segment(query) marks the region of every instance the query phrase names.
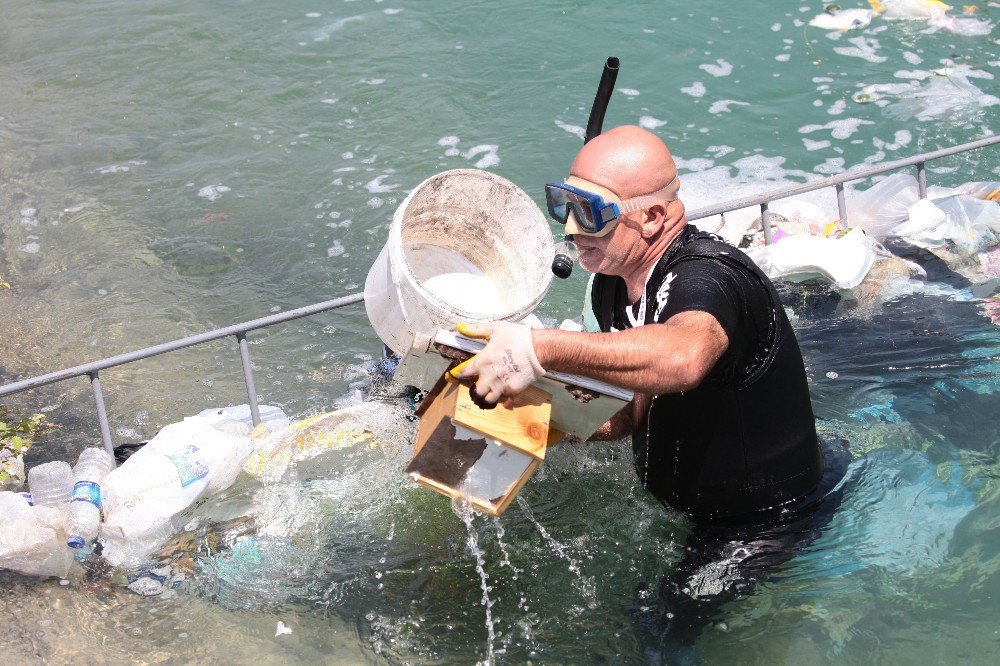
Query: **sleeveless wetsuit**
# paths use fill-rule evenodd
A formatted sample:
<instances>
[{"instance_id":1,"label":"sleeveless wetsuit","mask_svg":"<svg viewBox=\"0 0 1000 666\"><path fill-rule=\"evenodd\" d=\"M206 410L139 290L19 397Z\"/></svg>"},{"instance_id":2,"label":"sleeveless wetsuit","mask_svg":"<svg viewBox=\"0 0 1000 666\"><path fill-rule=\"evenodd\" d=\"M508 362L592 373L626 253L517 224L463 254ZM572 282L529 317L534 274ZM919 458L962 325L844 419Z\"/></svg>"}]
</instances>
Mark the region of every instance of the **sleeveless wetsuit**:
<instances>
[{"instance_id":1,"label":"sleeveless wetsuit","mask_svg":"<svg viewBox=\"0 0 1000 666\"><path fill-rule=\"evenodd\" d=\"M655 396L646 417L632 436L636 467L643 484L660 499L700 520L752 520L774 508L803 497L817 486L823 474L823 457L818 443L803 362L794 334L771 282L744 253L717 237L687 226L651 271L642 300L630 306L625 283L620 277L596 274L591 292L592 308L602 331L619 330L645 324L660 323L681 312L695 310L708 312L717 319L729 338L729 347L698 388L688 392Z\"/></svg>"}]
</instances>

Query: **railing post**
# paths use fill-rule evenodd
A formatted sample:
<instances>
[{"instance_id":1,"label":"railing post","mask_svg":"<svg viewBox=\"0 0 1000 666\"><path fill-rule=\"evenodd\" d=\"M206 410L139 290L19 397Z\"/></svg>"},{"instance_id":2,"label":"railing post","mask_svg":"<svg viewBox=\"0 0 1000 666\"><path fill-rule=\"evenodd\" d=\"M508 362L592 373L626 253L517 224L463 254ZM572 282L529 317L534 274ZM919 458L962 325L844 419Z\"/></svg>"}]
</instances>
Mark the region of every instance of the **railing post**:
<instances>
[{"instance_id":1,"label":"railing post","mask_svg":"<svg viewBox=\"0 0 1000 666\"><path fill-rule=\"evenodd\" d=\"M924 200L927 196L927 179L925 162L917 162L917 174L919 198Z\"/></svg>"},{"instance_id":2,"label":"railing post","mask_svg":"<svg viewBox=\"0 0 1000 666\"><path fill-rule=\"evenodd\" d=\"M95 400L100 427L103 444L107 452L114 458L114 453L103 395L100 383L99 375L97 371L87 373L91 381L92 390Z\"/></svg>"},{"instance_id":3,"label":"railing post","mask_svg":"<svg viewBox=\"0 0 1000 666\"><path fill-rule=\"evenodd\" d=\"M768 210L768 202L760 203L762 225L765 241L765 245L770 245L772 234L770 223L770 214Z\"/></svg>"},{"instance_id":4,"label":"railing post","mask_svg":"<svg viewBox=\"0 0 1000 666\"><path fill-rule=\"evenodd\" d=\"M240 352L244 375L248 396L248 401L250 406L253 424L255 427L261 423L258 403L257 399L247 341L245 332L241 332L236 334Z\"/></svg>"},{"instance_id":5,"label":"railing post","mask_svg":"<svg viewBox=\"0 0 1000 666\"><path fill-rule=\"evenodd\" d=\"M848 227L847 212L844 187L844 183L837 183L835 187L837 200L839 219L842 227L846 229Z\"/></svg>"}]
</instances>

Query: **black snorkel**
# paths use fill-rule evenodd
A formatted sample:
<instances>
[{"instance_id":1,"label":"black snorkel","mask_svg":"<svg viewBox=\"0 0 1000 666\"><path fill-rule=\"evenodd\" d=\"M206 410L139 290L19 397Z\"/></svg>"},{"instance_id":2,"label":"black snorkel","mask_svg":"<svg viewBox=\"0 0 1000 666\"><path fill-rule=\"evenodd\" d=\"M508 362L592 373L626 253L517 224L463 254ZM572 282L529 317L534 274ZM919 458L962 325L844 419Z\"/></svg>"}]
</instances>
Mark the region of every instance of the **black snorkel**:
<instances>
[{"instance_id":1,"label":"black snorkel","mask_svg":"<svg viewBox=\"0 0 1000 666\"><path fill-rule=\"evenodd\" d=\"M605 115L619 70L620 62L617 57L609 57L606 61L591 110L584 138L584 145L601 133ZM564 279L571 275L575 258L575 253L568 245L572 240L572 236L566 236L563 241L556 249L556 253L552 263L552 270L555 276Z\"/></svg>"}]
</instances>

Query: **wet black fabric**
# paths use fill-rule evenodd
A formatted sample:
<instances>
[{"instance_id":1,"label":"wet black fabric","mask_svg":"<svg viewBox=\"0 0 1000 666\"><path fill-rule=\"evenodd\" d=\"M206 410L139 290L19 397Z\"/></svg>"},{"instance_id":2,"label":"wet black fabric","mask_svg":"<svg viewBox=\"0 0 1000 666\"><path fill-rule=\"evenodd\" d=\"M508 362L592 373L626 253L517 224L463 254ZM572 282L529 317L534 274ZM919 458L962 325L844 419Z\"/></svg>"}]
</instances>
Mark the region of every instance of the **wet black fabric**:
<instances>
[{"instance_id":1,"label":"wet black fabric","mask_svg":"<svg viewBox=\"0 0 1000 666\"><path fill-rule=\"evenodd\" d=\"M636 324L661 323L680 312L696 310L713 314L729 337L729 347L699 387L689 392L656 396L645 418L632 436L637 472L644 485L660 499L702 521L737 519L796 500L815 488L822 475L823 466L802 358L792 329L770 280L739 250L715 236L687 227L662 257L650 275L643 302L629 305L625 282L616 276L596 275L592 289L592 307L602 331L626 329Z\"/></svg>"},{"instance_id":2,"label":"wet black fabric","mask_svg":"<svg viewBox=\"0 0 1000 666\"><path fill-rule=\"evenodd\" d=\"M825 468L821 481L813 491L786 506L759 513L751 519L726 523L694 523L685 543L684 553L675 570L661 582L658 593L641 589L632 613L633 621L650 663L698 663L697 641L704 629L719 620L720 612L725 604L751 594L755 588L779 572L782 565L804 552L824 531L841 503L845 489L841 484L851 460L845 441L830 441L823 444Z\"/></svg>"}]
</instances>

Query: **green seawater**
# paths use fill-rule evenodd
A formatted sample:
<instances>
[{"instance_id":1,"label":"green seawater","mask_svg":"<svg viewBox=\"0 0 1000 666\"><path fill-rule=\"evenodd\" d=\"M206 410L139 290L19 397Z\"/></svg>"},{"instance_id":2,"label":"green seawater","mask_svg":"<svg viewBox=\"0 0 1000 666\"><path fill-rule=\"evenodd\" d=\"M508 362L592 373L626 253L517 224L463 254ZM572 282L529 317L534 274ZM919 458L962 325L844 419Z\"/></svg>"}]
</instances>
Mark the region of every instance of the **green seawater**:
<instances>
[{"instance_id":1,"label":"green seawater","mask_svg":"<svg viewBox=\"0 0 1000 666\"><path fill-rule=\"evenodd\" d=\"M375 0L259 2L0 0L0 274L13 288L0 291L0 384L359 291L387 236L392 214L410 189L435 172L462 167L485 168L516 183L543 207L543 183L563 178L580 143L604 59L616 55L623 63L604 125L641 124L663 137L678 160L688 210L992 135L1000 124L997 30L969 37L917 20L874 19L868 27L841 34L809 26L826 2L643 2ZM96 571L67 585L0 573L0 652L12 663L54 662L391 663L643 663L658 660L633 623L632 610L680 556L689 525L638 487L625 444L557 449L503 518L459 520L444 500L402 479L409 442L401 435L379 456L352 451L294 491L307 517L284 531L287 541L232 541L221 555L200 544L197 585L171 598L132 596L116 576ZM856 460L844 506L823 536L752 595L726 606L698 643L704 663L994 663L1000 654L998 494L1000 330L983 315L979 296L946 284L899 297L863 315L803 316L796 321L822 432L850 439ZM331 409L382 352L362 306L353 306L250 335L259 399L297 417ZM230 339L101 373L115 443L148 440L163 426L206 408L246 402L237 346ZM100 440L88 383L80 379L4 399L4 405L45 413L58 425L31 453L29 464L75 455ZM932 162L928 181L941 185L1000 180L997 149ZM553 286L537 313L549 323L579 316L586 277L580 271ZM997 21L997 2L975 2L969 21ZM811 200L835 211L830 190ZM274 636L279 620L294 632Z\"/></svg>"}]
</instances>

